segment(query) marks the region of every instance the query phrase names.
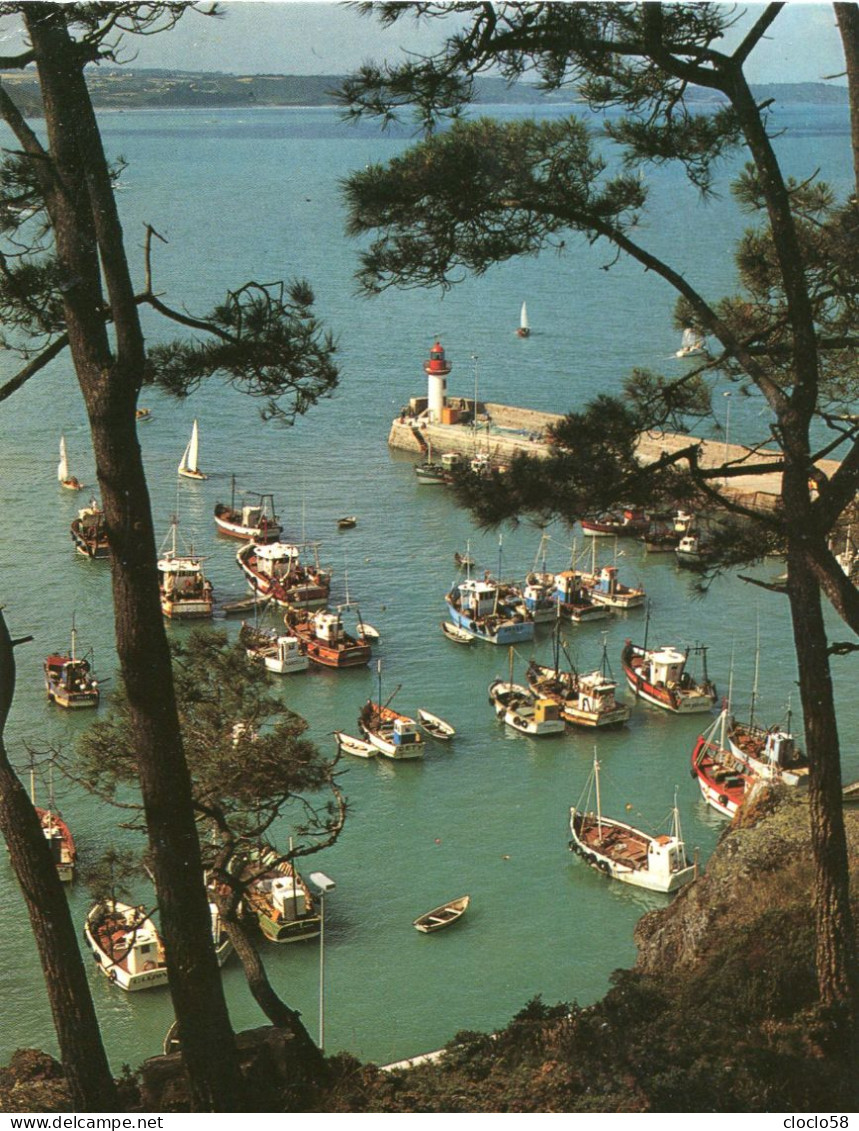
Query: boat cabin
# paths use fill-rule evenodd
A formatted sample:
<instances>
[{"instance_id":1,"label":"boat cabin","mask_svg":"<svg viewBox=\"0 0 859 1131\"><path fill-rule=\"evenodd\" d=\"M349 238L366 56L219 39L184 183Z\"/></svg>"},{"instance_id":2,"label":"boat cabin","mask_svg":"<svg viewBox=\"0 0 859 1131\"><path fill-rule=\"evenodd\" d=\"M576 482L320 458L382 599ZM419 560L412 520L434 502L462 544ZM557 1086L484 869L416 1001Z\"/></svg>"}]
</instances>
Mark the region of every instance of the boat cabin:
<instances>
[{"instance_id":1,"label":"boat cabin","mask_svg":"<svg viewBox=\"0 0 859 1131\"><path fill-rule=\"evenodd\" d=\"M395 746L410 745L423 741L413 720L406 718L396 718L393 723L393 726L391 738Z\"/></svg>"},{"instance_id":2,"label":"boat cabin","mask_svg":"<svg viewBox=\"0 0 859 1131\"><path fill-rule=\"evenodd\" d=\"M580 572L573 570L567 570L555 575L555 595L563 604L574 604L581 600L583 586Z\"/></svg>"},{"instance_id":3,"label":"boat cabin","mask_svg":"<svg viewBox=\"0 0 859 1131\"><path fill-rule=\"evenodd\" d=\"M440 461L443 469L448 472L453 471L463 466L465 459L462 453L456 452L447 452L442 454Z\"/></svg>"},{"instance_id":4,"label":"boat cabin","mask_svg":"<svg viewBox=\"0 0 859 1131\"><path fill-rule=\"evenodd\" d=\"M320 640L332 645L342 642L345 637L339 613L319 612L312 619L316 637Z\"/></svg>"},{"instance_id":5,"label":"boat cabin","mask_svg":"<svg viewBox=\"0 0 859 1131\"><path fill-rule=\"evenodd\" d=\"M284 920L290 921L297 920L305 916L308 911L305 891L294 876L275 876L270 882L270 894L275 912Z\"/></svg>"},{"instance_id":6,"label":"boat cabin","mask_svg":"<svg viewBox=\"0 0 859 1131\"><path fill-rule=\"evenodd\" d=\"M279 542L274 542L269 544L256 546L256 556L260 572L272 578L286 578L299 563L300 554L298 549L295 545ZM244 508L246 510L255 508Z\"/></svg>"},{"instance_id":7,"label":"boat cabin","mask_svg":"<svg viewBox=\"0 0 859 1131\"><path fill-rule=\"evenodd\" d=\"M460 597L460 609L463 614L467 614L473 619L483 618L491 615L496 612L498 593L497 586L491 582L472 579L468 579L458 586Z\"/></svg>"},{"instance_id":8,"label":"boat cabin","mask_svg":"<svg viewBox=\"0 0 859 1131\"><path fill-rule=\"evenodd\" d=\"M646 677L649 683L655 686L663 685L670 688L681 683L687 656L683 653L669 646L665 646L649 654L649 672Z\"/></svg>"},{"instance_id":9,"label":"boat cabin","mask_svg":"<svg viewBox=\"0 0 859 1131\"><path fill-rule=\"evenodd\" d=\"M675 837L661 835L650 840L647 849L647 868L650 873L668 878L674 873L681 871L688 866L682 842Z\"/></svg>"},{"instance_id":10,"label":"boat cabin","mask_svg":"<svg viewBox=\"0 0 859 1131\"><path fill-rule=\"evenodd\" d=\"M773 767L786 768L794 766L803 761L796 749L793 735L780 730L768 732L761 756L763 762Z\"/></svg>"},{"instance_id":11,"label":"boat cabin","mask_svg":"<svg viewBox=\"0 0 859 1131\"><path fill-rule=\"evenodd\" d=\"M615 594L618 589L617 567L609 565L602 567L593 586L594 592L604 594L610 596Z\"/></svg>"},{"instance_id":12,"label":"boat cabin","mask_svg":"<svg viewBox=\"0 0 859 1131\"><path fill-rule=\"evenodd\" d=\"M533 720L538 725L545 722L553 722L560 721L561 717L560 712L560 706L556 700L548 698L538 698L534 700L533 709Z\"/></svg>"}]
</instances>

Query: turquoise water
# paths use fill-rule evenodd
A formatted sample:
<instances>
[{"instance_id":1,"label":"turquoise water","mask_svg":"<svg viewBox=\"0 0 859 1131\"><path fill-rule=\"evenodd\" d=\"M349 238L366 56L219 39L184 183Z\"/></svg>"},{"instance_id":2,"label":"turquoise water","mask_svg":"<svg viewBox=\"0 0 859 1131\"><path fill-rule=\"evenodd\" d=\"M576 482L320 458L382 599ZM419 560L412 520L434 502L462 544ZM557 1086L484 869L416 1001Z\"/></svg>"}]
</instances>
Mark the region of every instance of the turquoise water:
<instances>
[{"instance_id":1,"label":"turquoise water","mask_svg":"<svg viewBox=\"0 0 859 1131\"><path fill-rule=\"evenodd\" d=\"M213 505L228 498L232 472L243 490L272 491L288 534L316 536L335 575L335 599L349 595L382 634L383 692L404 712L422 705L451 721L459 732L454 744L429 744L423 764L347 761L342 781L352 810L340 843L311 864L335 878L326 923L326 1046L384 1062L437 1048L458 1029L499 1027L532 996L587 1003L604 993L612 969L632 963L635 919L664 900L609 883L568 853L567 819L589 775L594 740L585 733L534 741L501 729L487 703L487 684L507 669L507 653L487 645L461 649L442 638L443 596L456 574L452 554L470 542L479 566L521 574L535 562L540 533L527 524L503 534L478 534L442 490L418 486L409 459L386 448L389 421L408 398L424 391L423 361L436 334L453 362L449 392L488 399L561 412L618 383L633 366L664 366L678 344L669 289L627 262L602 272L612 253L569 238L565 254L503 265L449 293L390 292L369 303L354 294L355 247L344 241L337 181L351 170L394 154L404 140L345 129L331 110L116 113L102 118L107 147L130 160L119 198L130 254L141 279L142 223L151 222L170 244L155 247L156 287L168 301L200 314L232 285L304 275L316 289L319 311L339 337L342 384L334 396L289 430L260 423L255 403L214 382L181 406L146 393L153 420L140 427L157 528L165 536L174 509L185 537L203 554L219 602L244 595L233 543L214 533ZM34 642L18 650L18 693L6 734L12 758L24 767L28 747L69 751L89 719L63 714L45 702L41 658L67 642L72 614L102 678L115 672L108 567L75 556L67 528L83 498L58 489L55 479L59 433L65 432L73 473L91 485L95 476L83 407L67 361L60 361L3 405L0 467L6 523L0 550L0 597L13 635L34 634ZM651 641L709 644L711 673L726 692L733 655L735 701L743 711L751 687L756 618L762 627L761 717L779 719L795 686L795 670L784 601L726 576L701 600L668 555L644 556L630 544L620 562L624 579L643 582L652 601ZM708 857L724 823L702 804L687 768L700 723L636 705L629 728L599 740L604 810L654 828L666 815L676 783L687 845ZM714 298L731 284L730 241L743 227L725 189L705 208L672 170L649 172L654 201L637 234ZM0 895L6 944L0 974L0 1057L20 1046L56 1047L39 967L8 862L0 861ZM333 730L354 731L359 706L378 686L370 668L342 673L315 671L280 682L285 701L308 719L315 739L333 754ZM172 1016L168 992L124 996L92 971L92 988L114 1067L155 1053ZM792 173L803 178L818 168L841 189L850 173L845 113L803 106L786 115L792 130L777 142ZM312 944L263 949L272 981L316 1033L318 947ZM116 831L116 816L64 782L57 790L85 861L129 834ZM637 611L567 632L572 657L584 667L598 665L604 632L616 677L624 637L642 638L643 614ZM417 913L468 891L472 909L455 930L426 938L410 926ZM232 962L223 970L233 1022L241 1027L264 1023ZM179 481L175 471L195 417L199 419L202 483ZM763 422L758 401L733 399L731 438L752 438ZM846 779L859 777L856 712L845 698L842 726ZM566 567L572 533L552 528L548 565ZM75 920L82 925L89 899L81 884L68 892ZM523 342L514 333L522 300L527 300L533 335ZM356 529L338 533L334 520L343 513L359 516ZM532 651L549 658L548 631L542 629ZM520 677L532 648L516 658ZM239 623L218 621L233 637ZM150 338L164 332L147 319Z\"/></svg>"}]
</instances>

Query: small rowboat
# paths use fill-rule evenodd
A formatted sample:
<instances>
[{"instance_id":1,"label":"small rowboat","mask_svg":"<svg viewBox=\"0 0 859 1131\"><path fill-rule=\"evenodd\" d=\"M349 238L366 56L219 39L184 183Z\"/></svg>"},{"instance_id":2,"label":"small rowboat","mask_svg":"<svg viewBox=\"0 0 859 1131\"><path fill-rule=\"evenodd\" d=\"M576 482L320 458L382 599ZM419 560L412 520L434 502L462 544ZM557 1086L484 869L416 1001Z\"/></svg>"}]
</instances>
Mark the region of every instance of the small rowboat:
<instances>
[{"instance_id":1,"label":"small rowboat","mask_svg":"<svg viewBox=\"0 0 859 1131\"><path fill-rule=\"evenodd\" d=\"M337 522L338 529L347 529L355 527L357 523L357 516L346 516L338 519Z\"/></svg>"},{"instance_id":2,"label":"small rowboat","mask_svg":"<svg viewBox=\"0 0 859 1131\"><path fill-rule=\"evenodd\" d=\"M458 625L448 621L442 621L441 628L446 637L450 640L459 644L470 645L475 638L472 633Z\"/></svg>"},{"instance_id":3,"label":"small rowboat","mask_svg":"<svg viewBox=\"0 0 859 1131\"><path fill-rule=\"evenodd\" d=\"M357 738L340 731L335 731L334 733L338 744L338 748L343 752L366 759L375 757L378 753L377 748L370 743Z\"/></svg>"},{"instance_id":4,"label":"small rowboat","mask_svg":"<svg viewBox=\"0 0 859 1131\"><path fill-rule=\"evenodd\" d=\"M440 740L447 741L454 737L456 733L455 728L444 720L437 716L423 709L419 708L417 713L419 722L422 728L426 733L435 738Z\"/></svg>"},{"instance_id":5,"label":"small rowboat","mask_svg":"<svg viewBox=\"0 0 859 1131\"><path fill-rule=\"evenodd\" d=\"M371 643L377 645L380 641L380 634L378 630L367 622L358 621L358 634Z\"/></svg>"},{"instance_id":6,"label":"small rowboat","mask_svg":"<svg viewBox=\"0 0 859 1131\"><path fill-rule=\"evenodd\" d=\"M430 933L441 929L457 921L466 911L470 902L470 896L466 895L453 900L418 917L413 924L416 929L424 933Z\"/></svg>"}]
</instances>

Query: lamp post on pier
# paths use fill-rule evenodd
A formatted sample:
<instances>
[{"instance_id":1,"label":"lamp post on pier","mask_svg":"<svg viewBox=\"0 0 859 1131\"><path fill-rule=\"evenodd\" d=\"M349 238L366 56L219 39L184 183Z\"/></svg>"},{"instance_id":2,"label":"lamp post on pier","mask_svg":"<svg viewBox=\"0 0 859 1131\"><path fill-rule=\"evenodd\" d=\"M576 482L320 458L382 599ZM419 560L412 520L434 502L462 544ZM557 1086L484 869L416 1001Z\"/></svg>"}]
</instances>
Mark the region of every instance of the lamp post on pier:
<instances>
[{"instance_id":1,"label":"lamp post on pier","mask_svg":"<svg viewBox=\"0 0 859 1131\"><path fill-rule=\"evenodd\" d=\"M319 1035L318 1046L321 1052L324 1052L324 975L325 971L324 960L325 903L325 894L333 890L336 886L336 882L322 872L310 873L308 878L318 892L320 901L319 995Z\"/></svg>"}]
</instances>

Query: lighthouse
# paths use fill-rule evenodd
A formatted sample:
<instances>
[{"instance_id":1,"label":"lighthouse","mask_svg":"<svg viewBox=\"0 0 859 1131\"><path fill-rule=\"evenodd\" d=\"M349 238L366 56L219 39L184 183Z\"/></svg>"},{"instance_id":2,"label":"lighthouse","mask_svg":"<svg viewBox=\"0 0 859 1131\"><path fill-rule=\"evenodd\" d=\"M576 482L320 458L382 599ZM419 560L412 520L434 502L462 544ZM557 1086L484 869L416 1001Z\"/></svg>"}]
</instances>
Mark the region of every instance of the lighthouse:
<instances>
[{"instance_id":1,"label":"lighthouse","mask_svg":"<svg viewBox=\"0 0 859 1131\"><path fill-rule=\"evenodd\" d=\"M445 407L446 391L446 378L451 370L451 363L445 359L445 352L438 339L431 348L429 359L424 362L424 369L428 377L428 415L431 423L438 423L442 421L442 411Z\"/></svg>"}]
</instances>

